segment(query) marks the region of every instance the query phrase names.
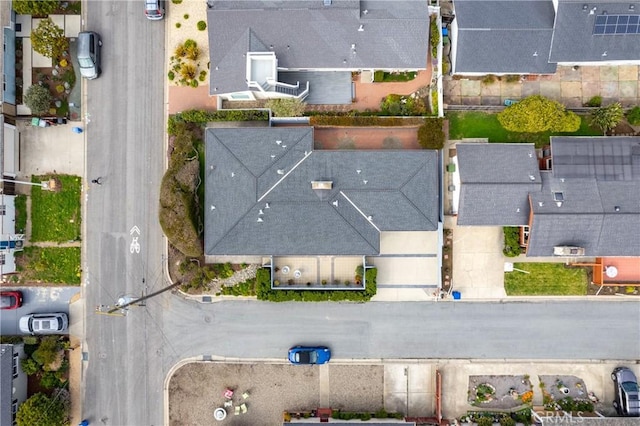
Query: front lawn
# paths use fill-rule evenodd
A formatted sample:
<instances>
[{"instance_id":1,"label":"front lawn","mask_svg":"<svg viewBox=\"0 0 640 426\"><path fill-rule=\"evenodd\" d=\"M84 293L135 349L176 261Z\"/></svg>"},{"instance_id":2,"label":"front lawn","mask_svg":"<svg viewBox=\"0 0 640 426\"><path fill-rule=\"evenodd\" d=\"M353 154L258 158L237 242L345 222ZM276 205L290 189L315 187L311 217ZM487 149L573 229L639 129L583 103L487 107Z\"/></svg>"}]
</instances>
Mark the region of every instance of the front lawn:
<instances>
[{"instance_id":1,"label":"front lawn","mask_svg":"<svg viewBox=\"0 0 640 426\"><path fill-rule=\"evenodd\" d=\"M491 143L521 142L535 143L536 147L541 147L548 144L550 136L601 136L601 132L596 129L592 129L589 125L587 116L580 116L581 120L580 128L576 132L570 133L554 133L550 132L534 133L522 133L510 132L502 127L497 118L497 114L478 112L448 112L445 117L449 120L449 139L454 140L458 140L464 138L488 138Z\"/></svg>"},{"instance_id":2,"label":"front lawn","mask_svg":"<svg viewBox=\"0 0 640 426\"><path fill-rule=\"evenodd\" d=\"M515 270L512 272L505 272L505 289L508 296L525 296L536 295L557 296L566 295L564 296L587 295L587 274L586 269L579 267L568 267L561 263L515 263L514 268L529 272L529 274Z\"/></svg>"},{"instance_id":3,"label":"front lawn","mask_svg":"<svg viewBox=\"0 0 640 426\"><path fill-rule=\"evenodd\" d=\"M80 195L81 191L81 177L65 175L32 176L32 182L38 182L46 181L53 177L61 184L60 192L47 191L38 186L33 186L31 190L31 221L32 231L30 240L34 242L44 241L63 242L80 239L81 213Z\"/></svg>"},{"instance_id":4,"label":"front lawn","mask_svg":"<svg viewBox=\"0 0 640 426\"><path fill-rule=\"evenodd\" d=\"M28 283L39 282L57 284L80 285L80 277L81 251L79 247L49 247L45 248L32 246L24 247L24 252L17 252L15 257L21 283Z\"/></svg>"}]
</instances>

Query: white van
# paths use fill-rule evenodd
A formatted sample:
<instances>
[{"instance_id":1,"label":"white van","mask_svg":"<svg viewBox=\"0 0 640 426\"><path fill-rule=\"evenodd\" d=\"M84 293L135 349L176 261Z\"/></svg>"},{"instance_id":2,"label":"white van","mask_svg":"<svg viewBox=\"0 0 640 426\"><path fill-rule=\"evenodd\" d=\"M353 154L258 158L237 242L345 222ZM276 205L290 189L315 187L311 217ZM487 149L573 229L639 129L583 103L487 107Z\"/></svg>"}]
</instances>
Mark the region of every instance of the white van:
<instances>
[{"instance_id":1,"label":"white van","mask_svg":"<svg viewBox=\"0 0 640 426\"><path fill-rule=\"evenodd\" d=\"M101 48L102 42L100 36L95 32L88 31L78 33L77 46L77 57L80 68L81 76L88 79L93 79L98 78L101 72L100 64L101 56Z\"/></svg>"}]
</instances>

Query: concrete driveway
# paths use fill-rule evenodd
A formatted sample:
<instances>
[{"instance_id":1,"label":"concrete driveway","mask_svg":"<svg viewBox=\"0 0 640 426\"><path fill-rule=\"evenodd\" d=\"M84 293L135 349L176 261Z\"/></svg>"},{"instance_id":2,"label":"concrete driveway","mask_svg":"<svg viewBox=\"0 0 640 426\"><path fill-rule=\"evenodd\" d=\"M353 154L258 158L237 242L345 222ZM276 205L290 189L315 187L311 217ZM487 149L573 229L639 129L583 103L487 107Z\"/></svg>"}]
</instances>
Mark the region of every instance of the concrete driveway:
<instances>
[{"instance_id":1,"label":"concrete driveway","mask_svg":"<svg viewBox=\"0 0 640 426\"><path fill-rule=\"evenodd\" d=\"M465 227L455 225L455 217L447 216L445 222L445 228L453 229L453 262L452 285L453 290L458 291L462 294L462 299L487 299L506 298L504 287L504 257L502 253L503 245L503 234L502 227Z\"/></svg>"},{"instance_id":2,"label":"concrete driveway","mask_svg":"<svg viewBox=\"0 0 640 426\"><path fill-rule=\"evenodd\" d=\"M72 297L80 291L80 287L24 287L14 288L2 287L2 291L17 290L23 291L23 306L14 310L2 310L0 313L0 334L5 335L19 335L18 322L20 317L33 313L49 313L60 312L69 313L69 303Z\"/></svg>"},{"instance_id":3,"label":"concrete driveway","mask_svg":"<svg viewBox=\"0 0 640 426\"><path fill-rule=\"evenodd\" d=\"M17 180L30 180L31 175L37 175L50 173L65 174L84 176L84 155L85 133L77 134L72 131L73 127L78 126L83 127L83 123L71 122L65 125L60 125L43 128L32 126L29 121L18 121L17 126L20 133L20 162Z\"/></svg>"}]
</instances>

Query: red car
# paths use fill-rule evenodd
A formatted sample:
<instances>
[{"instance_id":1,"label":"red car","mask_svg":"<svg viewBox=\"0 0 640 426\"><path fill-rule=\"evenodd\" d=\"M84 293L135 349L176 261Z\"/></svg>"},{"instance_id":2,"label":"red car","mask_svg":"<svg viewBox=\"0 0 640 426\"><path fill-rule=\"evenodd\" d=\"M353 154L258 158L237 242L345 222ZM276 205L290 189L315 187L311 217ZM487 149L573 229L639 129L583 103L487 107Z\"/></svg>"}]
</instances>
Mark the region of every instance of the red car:
<instances>
[{"instance_id":1,"label":"red car","mask_svg":"<svg viewBox=\"0 0 640 426\"><path fill-rule=\"evenodd\" d=\"M16 309L22 306L23 298L21 291L2 291L0 294L0 309Z\"/></svg>"}]
</instances>

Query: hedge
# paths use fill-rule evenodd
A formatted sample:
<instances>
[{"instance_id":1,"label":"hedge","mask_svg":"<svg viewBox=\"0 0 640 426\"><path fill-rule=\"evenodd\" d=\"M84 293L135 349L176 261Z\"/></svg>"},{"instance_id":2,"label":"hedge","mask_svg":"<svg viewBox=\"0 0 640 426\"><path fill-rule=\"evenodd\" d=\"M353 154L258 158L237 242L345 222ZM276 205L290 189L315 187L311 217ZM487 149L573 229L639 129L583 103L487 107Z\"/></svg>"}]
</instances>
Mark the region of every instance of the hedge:
<instances>
[{"instance_id":1,"label":"hedge","mask_svg":"<svg viewBox=\"0 0 640 426\"><path fill-rule=\"evenodd\" d=\"M416 126L424 124L425 119L421 117L393 117L371 116L343 116L333 115L329 116L321 115L315 115L310 117L309 121L311 126L355 126L359 127L374 126L390 127L409 126Z\"/></svg>"},{"instance_id":2,"label":"hedge","mask_svg":"<svg viewBox=\"0 0 640 426\"><path fill-rule=\"evenodd\" d=\"M180 122L204 125L208 122L231 121L269 121L269 112L266 110L229 110L207 111L194 109L171 115L168 120L168 131L169 135L176 135L176 124Z\"/></svg>"},{"instance_id":3,"label":"hedge","mask_svg":"<svg viewBox=\"0 0 640 426\"><path fill-rule=\"evenodd\" d=\"M364 291L332 290L273 290L270 286L270 272L266 269L259 269L256 276L256 292L258 300L265 300L274 302L297 301L311 302L334 301L347 301L364 302L368 301L376 294L377 288L376 282L377 272L376 268L370 268L365 272L366 288Z\"/></svg>"},{"instance_id":4,"label":"hedge","mask_svg":"<svg viewBox=\"0 0 640 426\"><path fill-rule=\"evenodd\" d=\"M421 147L425 149L441 149L444 147L445 139L445 135L443 129L443 125L444 121L443 118L425 118L423 125L418 130L418 141Z\"/></svg>"}]
</instances>

